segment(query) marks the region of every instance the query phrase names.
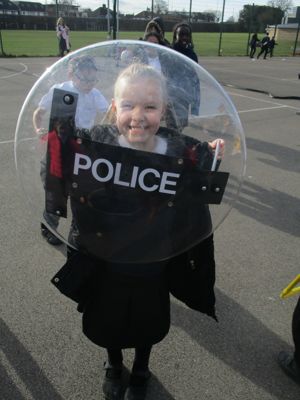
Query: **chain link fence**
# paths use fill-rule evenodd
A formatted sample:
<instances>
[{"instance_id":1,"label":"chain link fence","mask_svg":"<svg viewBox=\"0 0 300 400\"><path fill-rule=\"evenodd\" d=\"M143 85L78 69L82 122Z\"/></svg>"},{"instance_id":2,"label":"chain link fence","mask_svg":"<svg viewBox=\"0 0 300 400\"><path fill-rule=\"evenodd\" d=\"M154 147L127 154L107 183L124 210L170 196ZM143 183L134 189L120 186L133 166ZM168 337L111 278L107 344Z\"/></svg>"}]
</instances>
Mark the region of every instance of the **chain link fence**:
<instances>
[{"instance_id":1,"label":"chain link fence","mask_svg":"<svg viewBox=\"0 0 300 400\"><path fill-rule=\"evenodd\" d=\"M0 56L58 56L58 45L55 30L55 18L18 17L5 18L5 24L0 15ZM251 35L251 23L248 30L243 31L238 23L192 23L194 45L196 53L200 56L249 56L249 43ZM71 50L75 50L84 46L99 42L110 38L107 32L107 21L94 18L70 18L67 22L71 29ZM300 40L299 27L300 23L285 25L281 25L266 27L270 37L275 36L274 56L286 57L300 55ZM121 39L138 39L142 36L148 20L119 20L119 31L117 37ZM166 21L166 38L172 42L172 27L176 24ZM257 34L261 40L265 32Z\"/></svg>"}]
</instances>

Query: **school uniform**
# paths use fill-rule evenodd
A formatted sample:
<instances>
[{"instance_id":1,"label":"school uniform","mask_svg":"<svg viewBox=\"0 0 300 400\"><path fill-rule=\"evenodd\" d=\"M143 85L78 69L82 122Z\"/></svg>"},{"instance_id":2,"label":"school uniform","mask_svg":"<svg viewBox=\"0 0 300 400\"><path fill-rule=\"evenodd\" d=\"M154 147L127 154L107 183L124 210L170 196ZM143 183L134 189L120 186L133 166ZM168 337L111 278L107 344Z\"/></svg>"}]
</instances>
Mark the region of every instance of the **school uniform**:
<instances>
[{"instance_id":1,"label":"school uniform","mask_svg":"<svg viewBox=\"0 0 300 400\"><path fill-rule=\"evenodd\" d=\"M106 348L133 348L152 345L159 342L167 335L170 325L170 293L192 308L215 318L215 298L214 294L215 270L213 239L212 235L190 249L169 259L158 258L163 261L139 262L119 262L114 259L106 261L97 256L97 251L109 251L104 249L108 242L101 246L101 238L94 244L90 238L97 237L97 230L105 229L106 223L102 218L96 218L95 213L91 207L86 206L84 202L71 198L71 205L73 212L73 221L70 238L79 250L72 253L64 267L55 276L52 281L61 291L79 304L79 310L83 312L83 332L93 343ZM166 128L160 128L157 133L158 152L165 155L182 155L186 148L191 150L190 155L193 159L193 150L197 151L200 168L206 169L211 159L211 153L207 144L186 137ZM99 126L90 131L93 141L111 145L126 147L114 126ZM151 243L155 233L157 242L158 229L153 231L150 225L145 227L140 242L138 236L128 246L123 254L133 251L131 245L138 254L140 248L145 249L144 242ZM174 220L171 229L180 230L187 222L182 208L182 215L172 214ZM208 209L205 205L202 226L210 231L211 223ZM169 220L164 220L164 212L159 218L160 224L159 229L164 233ZM85 227L88 227L88 241L84 236ZM126 237L122 243L122 233L120 249L126 244ZM174 255L177 244L176 239L173 245ZM128 228L128 238L134 237ZM110 251L114 252L114 243L112 242ZM121 232L123 220L119 219ZM185 239L178 234L181 242ZM175 135L169 143L167 139ZM116 251L120 248L115 243ZM80 278L83 269L83 279ZM115 217L112 212L111 219ZM112 210L114 206L111 201Z\"/></svg>"},{"instance_id":2,"label":"school uniform","mask_svg":"<svg viewBox=\"0 0 300 400\"><path fill-rule=\"evenodd\" d=\"M95 88L93 88L87 93L78 90L72 81L67 81L62 83L53 85L46 95L44 95L39 103L39 107L47 111L50 111L52 105L53 93L54 89L59 89L78 94L78 98L76 111L75 118L75 124L77 128L84 129L91 129L94 124L95 119L98 112L103 113L107 112L108 106L108 102L99 90Z\"/></svg>"}]
</instances>

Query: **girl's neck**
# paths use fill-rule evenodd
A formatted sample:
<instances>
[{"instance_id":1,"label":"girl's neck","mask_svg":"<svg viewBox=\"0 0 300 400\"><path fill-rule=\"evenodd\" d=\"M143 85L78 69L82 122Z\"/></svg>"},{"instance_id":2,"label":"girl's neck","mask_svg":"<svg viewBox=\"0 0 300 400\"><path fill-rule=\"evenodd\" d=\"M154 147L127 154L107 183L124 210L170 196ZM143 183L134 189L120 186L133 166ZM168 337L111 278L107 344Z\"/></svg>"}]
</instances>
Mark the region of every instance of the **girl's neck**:
<instances>
[{"instance_id":1,"label":"girl's neck","mask_svg":"<svg viewBox=\"0 0 300 400\"><path fill-rule=\"evenodd\" d=\"M155 148L157 144L157 139L155 135L146 142L138 143L138 142L133 144L128 141L126 137L122 136L120 138L123 143L127 144L130 148L142 151L150 152L154 152Z\"/></svg>"}]
</instances>

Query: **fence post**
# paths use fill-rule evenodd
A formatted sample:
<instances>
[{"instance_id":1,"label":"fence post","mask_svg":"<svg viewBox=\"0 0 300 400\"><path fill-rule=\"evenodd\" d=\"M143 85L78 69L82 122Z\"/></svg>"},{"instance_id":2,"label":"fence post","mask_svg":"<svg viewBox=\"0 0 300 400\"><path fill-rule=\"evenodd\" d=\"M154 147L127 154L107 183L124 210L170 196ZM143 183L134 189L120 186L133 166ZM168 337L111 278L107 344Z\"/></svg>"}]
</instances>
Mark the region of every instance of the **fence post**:
<instances>
[{"instance_id":1,"label":"fence post","mask_svg":"<svg viewBox=\"0 0 300 400\"><path fill-rule=\"evenodd\" d=\"M246 56L249 56L249 45L250 41L251 33L254 29L252 29L253 24L253 20L254 8L255 4L253 2L251 9L249 6L249 15L248 32L248 38L246 50Z\"/></svg>"},{"instance_id":2,"label":"fence post","mask_svg":"<svg viewBox=\"0 0 300 400\"><path fill-rule=\"evenodd\" d=\"M299 31L300 27L300 19L299 19L297 31L296 36L294 48L293 52L293 56L297 55L296 54L297 46Z\"/></svg>"},{"instance_id":3,"label":"fence post","mask_svg":"<svg viewBox=\"0 0 300 400\"><path fill-rule=\"evenodd\" d=\"M225 0L223 0L223 4L221 20L220 29L219 45L218 52L218 56L221 56L222 51L221 50L222 37L223 31L224 16L225 6Z\"/></svg>"},{"instance_id":4,"label":"fence post","mask_svg":"<svg viewBox=\"0 0 300 400\"><path fill-rule=\"evenodd\" d=\"M3 47L2 32L0 28L0 43L1 55L5 55L4 48Z\"/></svg>"}]
</instances>

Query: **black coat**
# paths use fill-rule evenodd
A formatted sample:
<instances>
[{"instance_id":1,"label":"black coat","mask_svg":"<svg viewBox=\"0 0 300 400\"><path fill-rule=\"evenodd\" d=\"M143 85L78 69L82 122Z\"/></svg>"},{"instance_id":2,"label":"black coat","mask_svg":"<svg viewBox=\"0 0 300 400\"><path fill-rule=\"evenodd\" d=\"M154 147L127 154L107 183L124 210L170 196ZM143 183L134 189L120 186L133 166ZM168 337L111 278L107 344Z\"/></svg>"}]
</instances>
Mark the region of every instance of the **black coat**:
<instances>
[{"instance_id":1,"label":"black coat","mask_svg":"<svg viewBox=\"0 0 300 400\"><path fill-rule=\"evenodd\" d=\"M141 273L136 274L132 265L124 263L119 266L115 263L106 261L81 248L81 251L70 251L67 262L51 281L64 294L78 303L78 310L83 312L83 330L87 337L95 343L103 347L135 347L157 343L168 333L170 322L169 292L177 298L192 308L215 318L215 298L214 294L215 270L213 235L188 250L166 261L140 264ZM206 145L198 143L199 159L203 164L201 168L205 168L206 161L210 166L211 156ZM99 140L98 135L102 136L100 142L107 143L108 139L115 140L109 129L107 132L102 128L92 133L95 141ZM176 154L182 147L180 137L174 142L171 151ZM172 134L169 130L162 129L159 134L164 135ZM195 144L191 138L184 138L191 141L191 145ZM77 214L79 209L72 207ZM116 264L119 269L119 274L116 270Z\"/></svg>"},{"instance_id":2,"label":"black coat","mask_svg":"<svg viewBox=\"0 0 300 400\"><path fill-rule=\"evenodd\" d=\"M215 318L215 297L214 293L215 275L214 244L213 234L200 243L183 253L172 258L167 261L167 280L170 293L175 297L193 309L201 312ZM67 262L64 265L52 279L52 283L65 295L78 303L78 310L82 311L89 295L90 286L93 282L93 278L94 274L98 276L105 267L105 262L97 260L83 253L73 250L69 250Z\"/></svg>"},{"instance_id":3,"label":"black coat","mask_svg":"<svg viewBox=\"0 0 300 400\"><path fill-rule=\"evenodd\" d=\"M134 276L111 273L109 264L102 260L96 260L82 253L72 251L66 263L54 277L51 282L64 294L78 303L78 310L83 313L83 332L91 341L102 347L115 347L126 348L151 345L160 341L165 337L169 330L170 324L170 314L169 293L193 309L206 314L216 319L214 286L215 282L215 268L213 236L212 235L189 250L161 264L161 272L143 276Z\"/></svg>"}]
</instances>

